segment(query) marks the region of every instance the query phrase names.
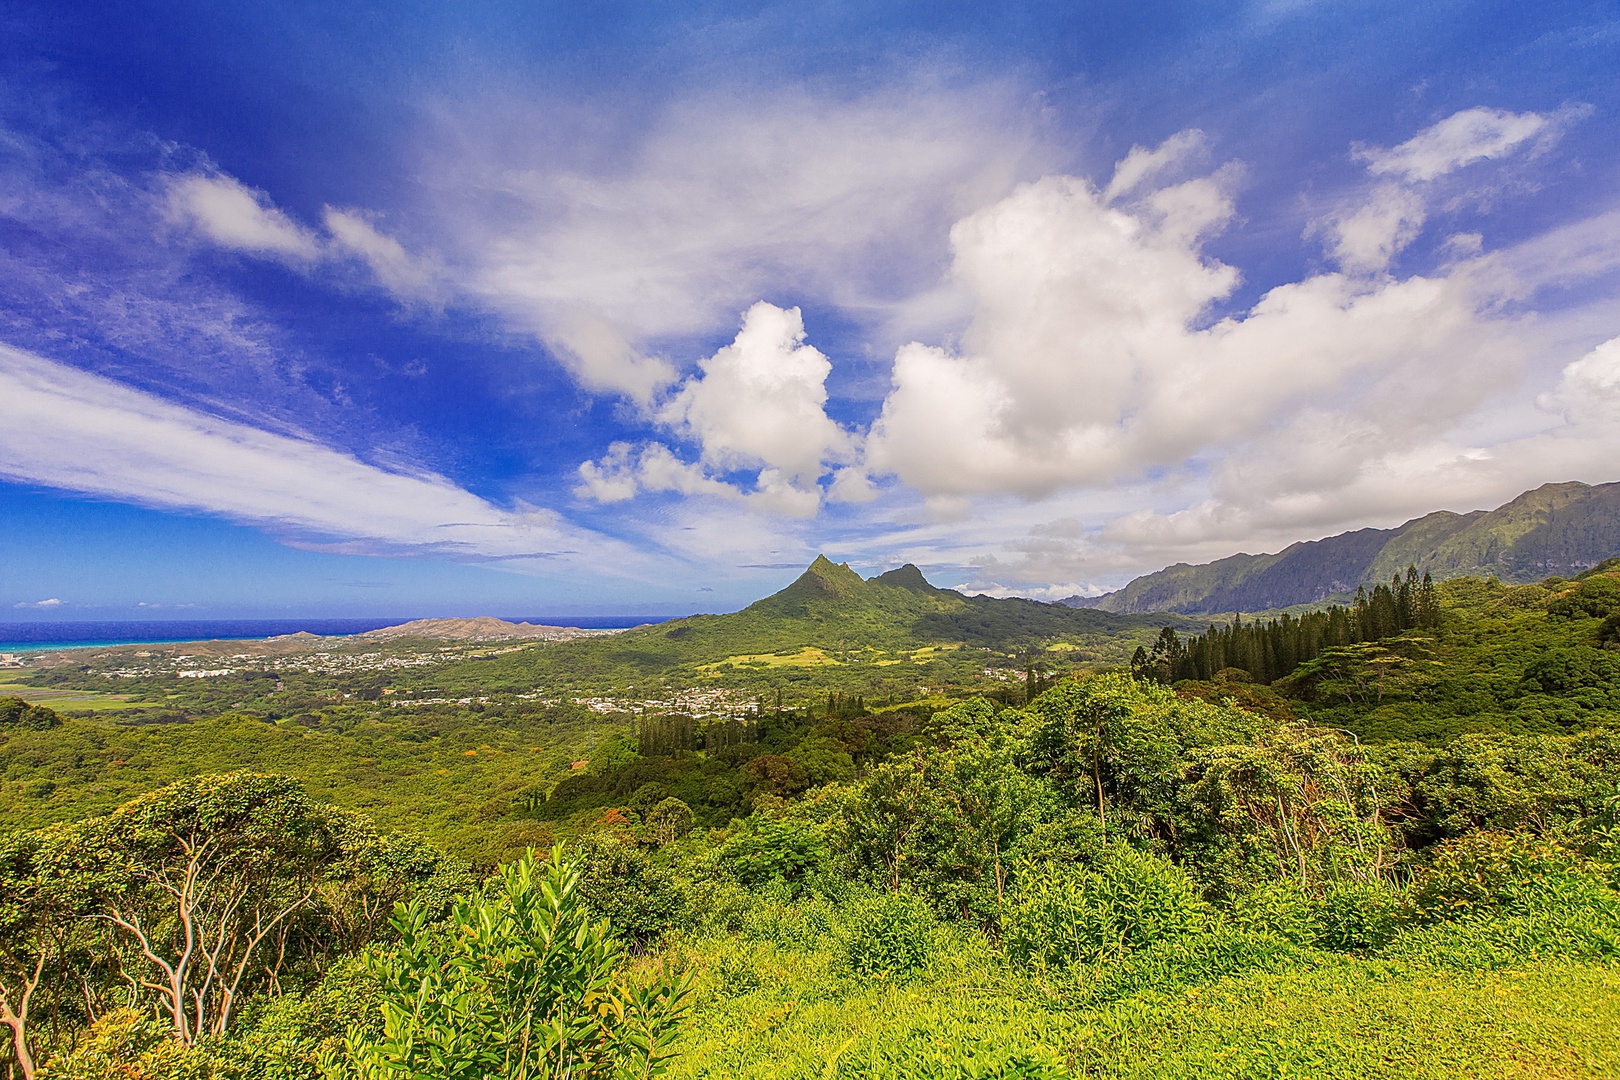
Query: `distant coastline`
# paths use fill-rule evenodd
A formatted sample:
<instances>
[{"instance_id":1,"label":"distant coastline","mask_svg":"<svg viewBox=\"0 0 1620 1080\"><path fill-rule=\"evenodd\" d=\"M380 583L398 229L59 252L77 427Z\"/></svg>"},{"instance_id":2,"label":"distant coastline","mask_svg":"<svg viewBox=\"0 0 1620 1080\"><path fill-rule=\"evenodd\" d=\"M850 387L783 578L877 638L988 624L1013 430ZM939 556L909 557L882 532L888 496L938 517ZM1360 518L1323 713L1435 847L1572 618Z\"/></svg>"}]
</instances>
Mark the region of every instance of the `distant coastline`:
<instances>
[{"instance_id":1,"label":"distant coastline","mask_svg":"<svg viewBox=\"0 0 1620 1080\"><path fill-rule=\"evenodd\" d=\"M361 619L301 618L273 619L56 621L52 622L0 622L0 653L22 653L149 644L155 645L212 640L260 640L302 632L328 636L349 636L411 622L415 617ZM592 629L617 629L667 621L671 616L642 616L540 616L514 617L510 621Z\"/></svg>"}]
</instances>

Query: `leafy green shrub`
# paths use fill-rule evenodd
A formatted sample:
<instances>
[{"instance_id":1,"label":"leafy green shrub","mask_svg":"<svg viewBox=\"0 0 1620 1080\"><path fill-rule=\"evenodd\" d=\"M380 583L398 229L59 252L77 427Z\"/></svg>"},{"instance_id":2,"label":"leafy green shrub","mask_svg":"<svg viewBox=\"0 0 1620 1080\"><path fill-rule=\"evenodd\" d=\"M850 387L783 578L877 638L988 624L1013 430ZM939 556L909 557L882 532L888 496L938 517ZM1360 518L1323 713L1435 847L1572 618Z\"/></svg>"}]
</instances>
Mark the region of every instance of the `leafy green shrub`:
<instances>
[{"instance_id":1,"label":"leafy green shrub","mask_svg":"<svg viewBox=\"0 0 1620 1080\"><path fill-rule=\"evenodd\" d=\"M1298 944L1280 935L1251 932L1226 922L1210 922L1204 929L1161 939L1115 960L1099 960L1082 973L1077 999L1090 1007L1121 1000L1145 991L1162 993L1215 983L1227 977L1251 970L1275 971L1306 953Z\"/></svg>"},{"instance_id":2,"label":"leafy green shrub","mask_svg":"<svg viewBox=\"0 0 1620 1080\"><path fill-rule=\"evenodd\" d=\"M1399 929L1405 908L1402 896L1386 885L1366 882L1342 881L1334 883L1315 901L1312 917L1316 946L1337 951L1360 951L1380 948L1388 943Z\"/></svg>"},{"instance_id":3,"label":"leafy green shrub","mask_svg":"<svg viewBox=\"0 0 1620 1080\"><path fill-rule=\"evenodd\" d=\"M1115 843L1090 867L1049 864L1023 872L1003 911L1003 939L1010 958L1046 966L1061 966L1125 954L1150 943L1196 930L1207 920L1207 910L1186 872L1164 858Z\"/></svg>"},{"instance_id":4,"label":"leafy green shrub","mask_svg":"<svg viewBox=\"0 0 1620 1080\"><path fill-rule=\"evenodd\" d=\"M1229 913L1231 923L1245 933L1277 936L1297 944L1308 945L1317 938L1314 898L1295 881L1284 879L1265 882L1235 898Z\"/></svg>"},{"instance_id":5,"label":"leafy green shrub","mask_svg":"<svg viewBox=\"0 0 1620 1080\"><path fill-rule=\"evenodd\" d=\"M216 1075L214 1064L205 1046L188 1047L173 1037L172 1026L159 1020L148 1010L125 1007L109 1011L92 1025L81 1042L69 1053L48 1063L43 1074L53 1080L209 1080Z\"/></svg>"},{"instance_id":6,"label":"leafy green shrub","mask_svg":"<svg viewBox=\"0 0 1620 1080\"><path fill-rule=\"evenodd\" d=\"M578 848L582 877L578 887L579 896L593 913L612 922L617 932L640 948L644 947L661 937L680 922L686 911L686 897L670 873L636 845L604 833L594 833L582 840Z\"/></svg>"},{"instance_id":7,"label":"leafy green shrub","mask_svg":"<svg viewBox=\"0 0 1620 1080\"><path fill-rule=\"evenodd\" d=\"M1477 911L1450 922L1413 927L1398 934L1380 954L1386 958L1408 960L1461 970L1494 970L1530 962L1551 959L1612 961L1620 956L1620 895L1594 892L1581 899L1553 904L1519 914Z\"/></svg>"},{"instance_id":8,"label":"leafy green shrub","mask_svg":"<svg viewBox=\"0 0 1620 1080\"><path fill-rule=\"evenodd\" d=\"M1585 857L1552 841L1524 833L1478 832L1446 843L1417 880L1413 898L1416 916L1420 922L1435 922L1489 913L1526 914L1569 905L1580 906L1612 893L1600 868Z\"/></svg>"},{"instance_id":9,"label":"leafy green shrub","mask_svg":"<svg viewBox=\"0 0 1620 1080\"><path fill-rule=\"evenodd\" d=\"M492 1075L522 1080L564 1076L585 1080L633 1075L649 1076L661 1071L672 1051L670 1043L688 1005L690 979L665 973L630 982L619 974L627 958L607 921L591 922L580 894L581 870L557 849L543 867L531 856L500 869L488 893L473 893L455 907L448 926L434 926L421 904L400 907L393 922L400 940L393 949L371 952L368 966L380 983L383 1032L353 1027L345 1041L347 1061L331 1055L325 1063L330 1076L390 1080L403 1076L430 1076L438 1080L481 1080Z\"/></svg>"},{"instance_id":10,"label":"leafy green shrub","mask_svg":"<svg viewBox=\"0 0 1620 1080\"><path fill-rule=\"evenodd\" d=\"M838 932L849 967L858 974L887 979L902 978L926 967L933 954L937 925L934 915L924 900L910 892L890 893L851 891L837 910Z\"/></svg>"},{"instance_id":11,"label":"leafy green shrub","mask_svg":"<svg viewBox=\"0 0 1620 1080\"><path fill-rule=\"evenodd\" d=\"M757 813L723 843L718 854L718 865L743 884L755 885L774 880L798 882L825 862L828 852L825 829L817 824L793 819L772 819Z\"/></svg>"}]
</instances>

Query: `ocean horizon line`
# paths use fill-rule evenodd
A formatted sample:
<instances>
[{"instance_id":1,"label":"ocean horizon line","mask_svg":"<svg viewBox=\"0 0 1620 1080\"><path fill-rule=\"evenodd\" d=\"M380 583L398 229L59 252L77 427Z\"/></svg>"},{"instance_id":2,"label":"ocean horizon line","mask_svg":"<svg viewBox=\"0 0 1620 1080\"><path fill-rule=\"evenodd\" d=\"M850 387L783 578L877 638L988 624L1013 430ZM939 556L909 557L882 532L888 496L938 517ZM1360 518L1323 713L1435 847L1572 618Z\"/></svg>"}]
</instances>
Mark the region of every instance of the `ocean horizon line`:
<instances>
[{"instance_id":1,"label":"ocean horizon line","mask_svg":"<svg viewBox=\"0 0 1620 1080\"><path fill-rule=\"evenodd\" d=\"M79 620L0 622L0 653L23 653L150 644L159 645L214 640L261 641L306 631L324 637L346 637L429 618L466 618L486 616L428 616L373 618L318 618L118 620ZM508 622L590 629L624 629L679 617L664 615L594 616L491 616Z\"/></svg>"}]
</instances>

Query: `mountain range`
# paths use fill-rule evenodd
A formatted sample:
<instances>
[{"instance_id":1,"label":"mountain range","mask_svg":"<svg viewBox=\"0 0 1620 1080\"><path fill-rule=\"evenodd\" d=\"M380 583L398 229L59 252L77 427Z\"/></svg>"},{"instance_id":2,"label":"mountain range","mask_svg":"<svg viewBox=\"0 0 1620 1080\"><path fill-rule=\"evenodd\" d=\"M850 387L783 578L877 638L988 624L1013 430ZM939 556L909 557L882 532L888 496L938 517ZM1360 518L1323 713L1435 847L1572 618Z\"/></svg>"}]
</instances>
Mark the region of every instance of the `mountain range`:
<instances>
[{"instance_id":1,"label":"mountain range","mask_svg":"<svg viewBox=\"0 0 1620 1080\"><path fill-rule=\"evenodd\" d=\"M1239 554L1199 566L1180 563L1135 579L1120 590L1094 597L1073 596L1058 602L1069 607L1121 613L1170 612L1190 615L1262 611L1350 598L1358 586L1385 583L1411 565L1439 579L1461 576L1494 576L1512 585L1578 573L1620 553L1620 482L1597 485L1569 482L1542 485L1495 509L1461 514L1440 510L1391 529L1361 529L1315 541L1296 543L1275 554Z\"/></svg>"}]
</instances>

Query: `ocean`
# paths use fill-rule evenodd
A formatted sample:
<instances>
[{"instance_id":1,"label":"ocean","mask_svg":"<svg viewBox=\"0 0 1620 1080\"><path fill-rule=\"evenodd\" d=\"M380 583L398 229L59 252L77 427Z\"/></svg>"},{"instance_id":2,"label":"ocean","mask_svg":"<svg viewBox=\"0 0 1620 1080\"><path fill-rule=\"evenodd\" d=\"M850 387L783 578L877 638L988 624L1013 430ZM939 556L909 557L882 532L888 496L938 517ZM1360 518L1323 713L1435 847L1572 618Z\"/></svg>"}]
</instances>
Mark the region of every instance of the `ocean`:
<instances>
[{"instance_id":1,"label":"ocean","mask_svg":"<svg viewBox=\"0 0 1620 1080\"><path fill-rule=\"evenodd\" d=\"M207 640L259 640L303 631L324 636L355 634L412 621L412 617L362 619L298 618L273 619L114 621L0 623L0 652L19 653L61 649L140 644L160 644ZM582 617L572 616L527 616L508 619L512 621L593 629L616 629L669 620L669 616Z\"/></svg>"}]
</instances>

